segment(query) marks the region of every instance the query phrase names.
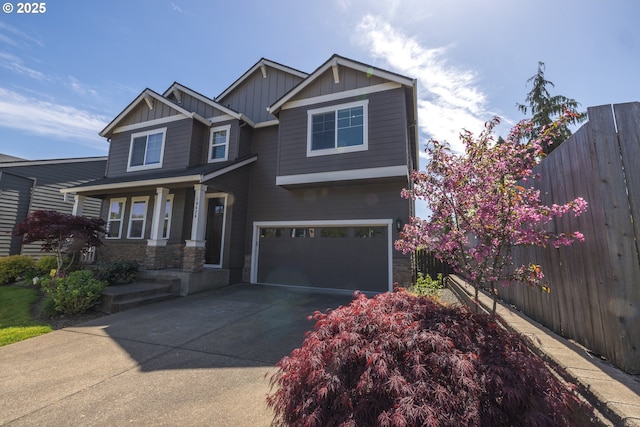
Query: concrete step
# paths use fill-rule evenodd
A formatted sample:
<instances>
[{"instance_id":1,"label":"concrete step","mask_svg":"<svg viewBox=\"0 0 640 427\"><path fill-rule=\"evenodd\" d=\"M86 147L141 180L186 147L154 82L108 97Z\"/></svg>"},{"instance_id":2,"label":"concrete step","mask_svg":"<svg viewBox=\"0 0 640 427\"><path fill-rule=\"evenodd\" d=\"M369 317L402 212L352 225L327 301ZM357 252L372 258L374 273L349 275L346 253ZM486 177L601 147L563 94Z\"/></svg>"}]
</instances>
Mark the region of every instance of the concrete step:
<instances>
[{"instance_id":1,"label":"concrete step","mask_svg":"<svg viewBox=\"0 0 640 427\"><path fill-rule=\"evenodd\" d=\"M102 293L100 305L100 310L106 313L114 313L143 305L165 300L169 299L173 297L172 291L173 281L163 281L161 282L137 282L124 285L108 286Z\"/></svg>"}]
</instances>

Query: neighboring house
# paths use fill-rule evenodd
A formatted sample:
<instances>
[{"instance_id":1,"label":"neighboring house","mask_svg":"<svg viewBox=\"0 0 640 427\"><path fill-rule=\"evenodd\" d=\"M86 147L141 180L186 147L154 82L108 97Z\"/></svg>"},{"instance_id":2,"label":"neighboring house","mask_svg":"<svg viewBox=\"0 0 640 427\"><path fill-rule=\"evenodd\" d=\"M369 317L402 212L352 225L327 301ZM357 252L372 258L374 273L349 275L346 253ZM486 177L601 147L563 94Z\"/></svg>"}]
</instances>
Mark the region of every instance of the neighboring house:
<instances>
[{"instance_id":1,"label":"neighboring house","mask_svg":"<svg viewBox=\"0 0 640 427\"><path fill-rule=\"evenodd\" d=\"M271 284L370 291L388 291L394 282L407 283L411 276L411 259L393 249L398 230L414 212L413 203L400 197L401 190L409 185L409 172L418 167L416 98L416 80L335 55L310 74L262 58L214 100L175 82L162 94L146 88L99 134L110 140L109 159L105 178L62 190L74 194L79 205L86 196L104 198L103 216L108 222L108 235L98 253L100 260L123 258L138 260L146 270L161 270L164 277L181 270L181 295L216 286L242 281Z\"/></svg>"},{"instance_id":2,"label":"neighboring house","mask_svg":"<svg viewBox=\"0 0 640 427\"><path fill-rule=\"evenodd\" d=\"M69 214L73 212L74 202L72 198L67 199L59 190L104 177L107 161L107 157L100 157L42 160L26 160L6 155L0 153L0 256L23 254L35 256L41 255L40 245L22 245L22 237L13 235L14 226L23 221L30 212L41 210L54 210ZM101 209L101 199L88 199L84 207L84 215L98 217Z\"/></svg>"}]
</instances>

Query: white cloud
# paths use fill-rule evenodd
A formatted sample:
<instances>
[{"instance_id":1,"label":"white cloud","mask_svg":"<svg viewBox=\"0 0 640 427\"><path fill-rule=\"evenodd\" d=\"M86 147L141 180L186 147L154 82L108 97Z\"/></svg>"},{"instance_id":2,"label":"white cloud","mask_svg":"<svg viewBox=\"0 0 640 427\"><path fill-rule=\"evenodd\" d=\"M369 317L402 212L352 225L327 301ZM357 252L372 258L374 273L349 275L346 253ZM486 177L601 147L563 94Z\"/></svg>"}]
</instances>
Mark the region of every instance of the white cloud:
<instances>
[{"instance_id":1,"label":"white cloud","mask_svg":"<svg viewBox=\"0 0 640 427\"><path fill-rule=\"evenodd\" d=\"M0 65L5 68L10 70L18 74L26 75L37 80L49 80L43 73L25 66L23 65L23 61L18 57L14 55L4 52L0 52Z\"/></svg>"},{"instance_id":2,"label":"white cloud","mask_svg":"<svg viewBox=\"0 0 640 427\"><path fill-rule=\"evenodd\" d=\"M60 139L73 140L93 145L96 141L104 141L97 133L106 126L109 120L107 117L94 114L72 107L39 100L35 98L25 96L5 88L0 88L0 127L4 127L16 129L29 133L53 137Z\"/></svg>"},{"instance_id":3,"label":"white cloud","mask_svg":"<svg viewBox=\"0 0 640 427\"><path fill-rule=\"evenodd\" d=\"M365 46L373 57L384 61L393 69L404 75L418 79L418 106L419 122L421 134L427 137L449 142L454 150L461 151L462 146L459 140L459 135L462 129L467 129L475 133L480 132L485 121L491 116L486 110L486 97L475 85L476 76L472 71L459 69L448 64L445 56L449 47L426 48L414 39L398 31L382 19L371 15L366 15L357 26L357 34L359 43Z\"/></svg>"},{"instance_id":4,"label":"white cloud","mask_svg":"<svg viewBox=\"0 0 640 427\"><path fill-rule=\"evenodd\" d=\"M98 96L97 91L90 86L80 81L76 78L72 76L68 76L68 81L67 83L72 90L74 92L79 95L87 95Z\"/></svg>"}]
</instances>

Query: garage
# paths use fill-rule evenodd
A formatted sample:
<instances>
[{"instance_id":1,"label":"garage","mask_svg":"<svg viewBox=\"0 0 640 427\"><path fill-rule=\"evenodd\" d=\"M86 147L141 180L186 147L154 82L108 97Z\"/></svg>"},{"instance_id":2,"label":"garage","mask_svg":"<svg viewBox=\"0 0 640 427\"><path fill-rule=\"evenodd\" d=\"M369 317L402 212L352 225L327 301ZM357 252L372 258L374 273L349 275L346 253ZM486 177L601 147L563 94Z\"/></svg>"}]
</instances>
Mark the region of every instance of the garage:
<instances>
[{"instance_id":1,"label":"garage","mask_svg":"<svg viewBox=\"0 0 640 427\"><path fill-rule=\"evenodd\" d=\"M390 290L391 276L391 249L390 220L368 221L354 223L327 221L312 223L254 223L254 240L252 272L252 281L256 283L287 285L320 288L384 292Z\"/></svg>"}]
</instances>

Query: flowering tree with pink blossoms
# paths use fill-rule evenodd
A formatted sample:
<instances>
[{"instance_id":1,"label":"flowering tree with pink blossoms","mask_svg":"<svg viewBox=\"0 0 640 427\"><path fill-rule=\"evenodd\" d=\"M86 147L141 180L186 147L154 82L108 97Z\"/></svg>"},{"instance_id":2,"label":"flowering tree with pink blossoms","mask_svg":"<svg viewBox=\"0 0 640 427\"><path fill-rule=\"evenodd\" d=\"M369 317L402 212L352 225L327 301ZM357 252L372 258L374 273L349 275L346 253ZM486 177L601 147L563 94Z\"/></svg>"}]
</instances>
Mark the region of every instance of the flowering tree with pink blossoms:
<instances>
[{"instance_id":1,"label":"flowering tree with pink blossoms","mask_svg":"<svg viewBox=\"0 0 640 427\"><path fill-rule=\"evenodd\" d=\"M505 141L494 142L493 131L500 119L495 118L485 124L485 128L477 137L468 131L463 131L460 137L465 149L463 154L454 154L446 143L431 140L425 150L429 158L425 171L413 171L412 176L413 187L402 192L403 197L415 200L424 200L432 214L426 219L412 217L395 244L395 248L405 253L419 249L430 251L464 277L475 287L475 297L477 302L479 287L487 288L493 295L493 310L495 314L498 284L521 283L539 287L548 292L542 281L544 276L540 265L534 263L514 267L511 253L513 246L528 245L561 247L585 239L579 231L557 233L544 226L554 219L568 213L578 216L586 210L587 204L583 198L577 198L562 205L542 205L539 192L533 184L538 177L532 170L544 155L542 150L543 142L552 141L557 130L573 116L569 112L542 131L538 139L527 141L524 135L531 131L532 123L525 121L514 126Z\"/></svg>"}]
</instances>

